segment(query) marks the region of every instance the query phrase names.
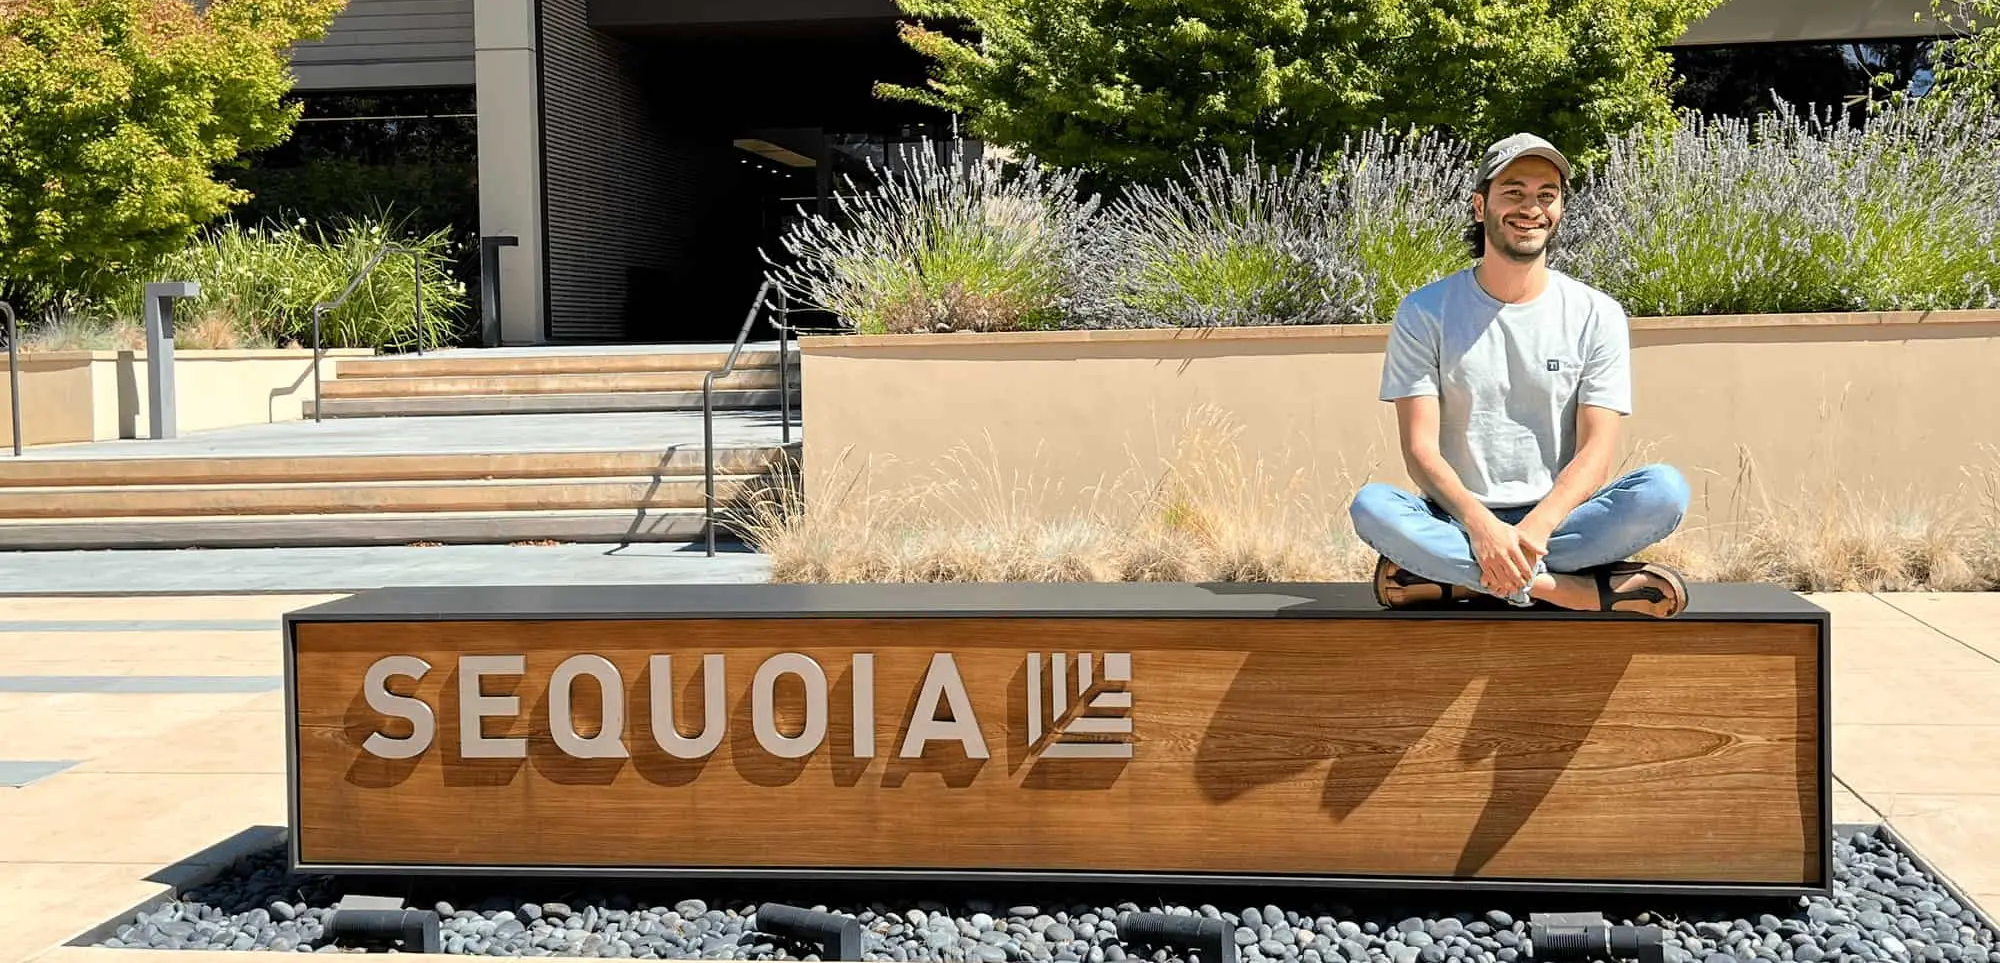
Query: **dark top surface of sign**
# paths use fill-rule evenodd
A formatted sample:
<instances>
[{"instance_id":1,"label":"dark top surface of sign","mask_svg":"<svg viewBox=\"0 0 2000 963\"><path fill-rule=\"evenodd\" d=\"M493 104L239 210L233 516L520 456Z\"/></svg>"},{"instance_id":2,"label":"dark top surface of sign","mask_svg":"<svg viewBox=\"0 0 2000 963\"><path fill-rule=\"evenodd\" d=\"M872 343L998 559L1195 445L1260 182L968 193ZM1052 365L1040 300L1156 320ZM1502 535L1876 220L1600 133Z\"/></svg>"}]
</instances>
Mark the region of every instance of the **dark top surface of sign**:
<instances>
[{"instance_id":1,"label":"dark top surface of sign","mask_svg":"<svg viewBox=\"0 0 2000 963\"><path fill-rule=\"evenodd\" d=\"M339 621L740 618L1279 618L1622 620L1656 621L1636 614L1566 611L1544 606L1518 610L1498 601L1439 608L1384 610L1365 583L958 583L562 585L382 588L287 613L286 620ZM1675 621L1820 621L1829 613L1793 592L1768 584L1698 583L1690 585L1690 606Z\"/></svg>"}]
</instances>

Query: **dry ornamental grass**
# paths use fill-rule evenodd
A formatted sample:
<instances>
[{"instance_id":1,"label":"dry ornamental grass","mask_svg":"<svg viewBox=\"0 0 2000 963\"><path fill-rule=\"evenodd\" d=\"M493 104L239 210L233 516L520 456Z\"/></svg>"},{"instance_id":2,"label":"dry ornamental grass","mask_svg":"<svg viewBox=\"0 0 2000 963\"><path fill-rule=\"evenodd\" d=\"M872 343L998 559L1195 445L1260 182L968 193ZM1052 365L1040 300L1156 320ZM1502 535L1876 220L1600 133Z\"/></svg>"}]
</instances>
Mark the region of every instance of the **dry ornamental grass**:
<instances>
[{"instance_id":1,"label":"dry ornamental grass","mask_svg":"<svg viewBox=\"0 0 2000 963\"><path fill-rule=\"evenodd\" d=\"M725 507L725 521L770 558L774 582L1359 581L1367 579L1377 556L1354 535L1346 510L1353 493L1370 479L1336 471L1327 480L1308 470L1278 474L1244 453L1228 420L1211 408L1194 412L1162 465L1092 490L1086 509L1045 511L1054 488L1047 479L1002 477L995 458L976 459L963 447L934 472L935 479L915 488L872 492L859 473L831 471L819 491L805 492L795 467L783 465ZM1717 509L1698 493L1693 522L1639 557L1673 564L1698 581L1772 582L1796 591L1986 591L2000 588L2000 448L1988 447L1986 463L1967 468L1963 498L1930 502L1854 492L1838 482L1800 487L1787 498L1761 491L1748 452L1741 456L1736 491L1757 493Z\"/></svg>"}]
</instances>

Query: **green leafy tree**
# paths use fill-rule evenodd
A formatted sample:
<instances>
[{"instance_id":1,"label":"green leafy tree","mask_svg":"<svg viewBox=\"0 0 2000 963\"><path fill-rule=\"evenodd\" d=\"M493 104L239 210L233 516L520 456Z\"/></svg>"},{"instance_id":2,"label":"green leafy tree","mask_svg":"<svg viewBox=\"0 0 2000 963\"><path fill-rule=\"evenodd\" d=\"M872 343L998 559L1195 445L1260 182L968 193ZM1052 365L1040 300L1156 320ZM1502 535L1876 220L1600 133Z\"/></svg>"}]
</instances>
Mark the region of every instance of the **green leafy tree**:
<instances>
[{"instance_id":1,"label":"green leafy tree","mask_svg":"<svg viewBox=\"0 0 2000 963\"><path fill-rule=\"evenodd\" d=\"M1220 149L1275 158L1339 145L1345 136L1380 127L1442 131L1482 145L1516 130L1536 130L1588 164L1611 136L1672 122L1672 59L1663 49L1721 0L898 0L906 15L901 37L929 61L929 82L922 87L881 83L879 95L923 103L961 114L970 131L982 139L1122 181L1177 174L1191 157Z\"/></svg>"},{"instance_id":2,"label":"green leafy tree","mask_svg":"<svg viewBox=\"0 0 2000 963\"><path fill-rule=\"evenodd\" d=\"M321 37L346 0L208 0L199 11L191 0L0 0L0 289L12 297L41 302L73 295L100 297L117 288L121 276L186 245L197 230L249 195L213 177L216 165L284 140L298 116L300 107L283 101L292 84L288 49L299 40Z\"/></svg>"},{"instance_id":3,"label":"green leafy tree","mask_svg":"<svg viewBox=\"0 0 2000 963\"><path fill-rule=\"evenodd\" d=\"M2000 0L1932 0L1932 16L1943 34L1933 49L1933 93L1947 94L1932 101L1945 108L1954 99L1981 111L2000 107Z\"/></svg>"}]
</instances>

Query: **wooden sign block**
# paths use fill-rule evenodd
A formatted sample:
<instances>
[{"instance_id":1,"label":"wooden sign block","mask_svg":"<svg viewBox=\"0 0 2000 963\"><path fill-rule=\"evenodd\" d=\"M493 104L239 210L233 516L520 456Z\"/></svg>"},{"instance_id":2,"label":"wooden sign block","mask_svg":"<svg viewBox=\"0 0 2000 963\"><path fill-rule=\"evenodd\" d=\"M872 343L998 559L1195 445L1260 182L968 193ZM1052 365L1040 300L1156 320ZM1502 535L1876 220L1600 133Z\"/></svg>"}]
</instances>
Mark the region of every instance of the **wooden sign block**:
<instances>
[{"instance_id":1,"label":"wooden sign block","mask_svg":"<svg viewBox=\"0 0 2000 963\"><path fill-rule=\"evenodd\" d=\"M1694 609L1679 619L1514 611L1384 612L1356 585L993 585L989 584L466 589L370 591L286 617L294 862L300 870L974 877L1508 885L1817 893L1828 887L1827 613L1786 592L1755 586L1697 586Z\"/></svg>"}]
</instances>

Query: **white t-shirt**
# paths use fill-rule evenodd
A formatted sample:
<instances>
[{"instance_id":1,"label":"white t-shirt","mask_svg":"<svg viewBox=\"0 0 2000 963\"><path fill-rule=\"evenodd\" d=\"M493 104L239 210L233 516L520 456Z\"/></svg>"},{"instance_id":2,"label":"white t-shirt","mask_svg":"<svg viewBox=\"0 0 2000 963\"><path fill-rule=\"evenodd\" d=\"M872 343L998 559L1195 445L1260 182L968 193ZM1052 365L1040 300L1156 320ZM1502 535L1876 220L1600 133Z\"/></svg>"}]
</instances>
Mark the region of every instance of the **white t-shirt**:
<instances>
[{"instance_id":1,"label":"white t-shirt","mask_svg":"<svg viewBox=\"0 0 2000 963\"><path fill-rule=\"evenodd\" d=\"M1434 394L1440 398L1440 445L1442 456L1478 500L1490 508L1528 507L1546 496L1576 450L1576 411L1581 403L1632 413L1628 318L1610 295L1552 269L1549 284L1537 298L1522 304L1506 304L1484 291L1469 267L1424 286L1402 299L1393 320L1381 381L1381 400Z\"/></svg>"}]
</instances>

